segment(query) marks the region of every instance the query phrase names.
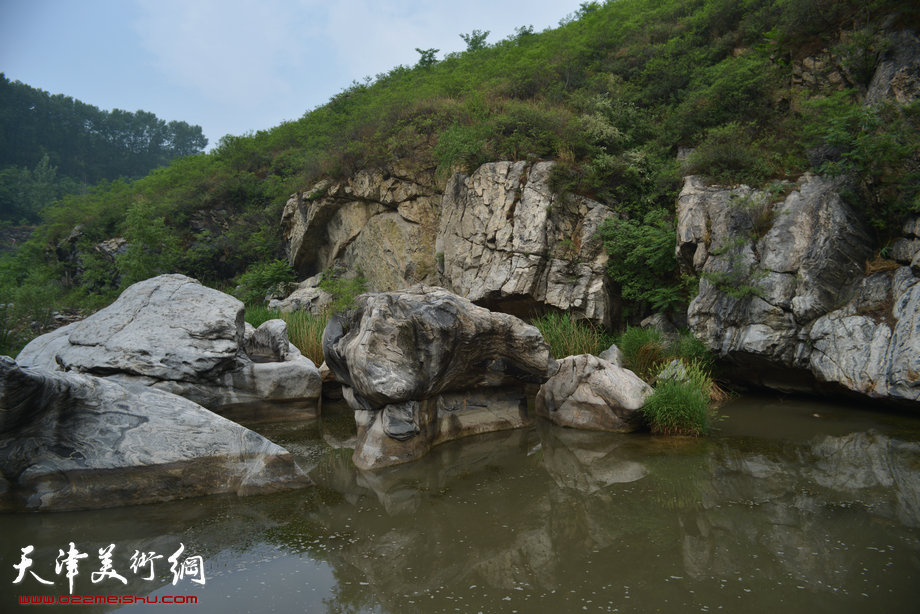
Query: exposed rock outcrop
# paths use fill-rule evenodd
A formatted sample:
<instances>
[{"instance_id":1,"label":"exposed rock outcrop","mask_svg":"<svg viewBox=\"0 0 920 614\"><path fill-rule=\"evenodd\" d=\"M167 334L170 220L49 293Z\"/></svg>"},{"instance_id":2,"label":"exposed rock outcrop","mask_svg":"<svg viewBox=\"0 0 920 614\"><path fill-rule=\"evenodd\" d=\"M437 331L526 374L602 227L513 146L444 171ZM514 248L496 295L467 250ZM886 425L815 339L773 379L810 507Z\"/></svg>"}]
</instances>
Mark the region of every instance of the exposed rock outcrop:
<instances>
[{"instance_id":1,"label":"exposed rock outcrop","mask_svg":"<svg viewBox=\"0 0 920 614\"><path fill-rule=\"evenodd\" d=\"M361 468L376 468L413 460L425 454L432 445L464 435L520 426L528 420L523 384L544 382L557 366L538 330L510 315L491 312L441 288L416 286L401 292L359 295L355 309L331 319L324 333L323 348L328 366L343 385L344 398L356 412L359 434L353 462Z\"/></svg>"},{"instance_id":2,"label":"exposed rock outcrop","mask_svg":"<svg viewBox=\"0 0 920 614\"><path fill-rule=\"evenodd\" d=\"M16 360L23 366L91 374L121 381L135 381L184 396L197 403L213 408L231 403L265 400L297 400L318 403L321 386L318 368L289 342L283 321L268 323L248 334L243 318L243 304L235 298L204 286L195 280L181 275L164 275L132 285L112 304L85 319L36 338L21 351Z\"/></svg>"},{"instance_id":3,"label":"exposed rock outcrop","mask_svg":"<svg viewBox=\"0 0 920 614\"><path fill-rule=\"evenodd\" d=\"M559 362L559 370L541 388L535 400L535 412L559 425L582 429L618 432L630 432L642 427L643 423L638 411L653 390L631 371L614 365L591 354L566 357Z\"/></svg>"},{"instance_id":4,"label":"exposed rock outcrop","mask_svg":"<svg viewBox=\"0 0 920 614\"><path fill-rule=\"evenodd\" d=\"M549 184L552 162L497 162L483 165L471 175L456 173L447 185L442 203L437 248L443 259L442 271L446 287L475 302L504 311L515 312L515 306L523 317L532 306L541 305L558 308L599 323L610 324L612 310L606 282L607 256L595 234L603 220L613 215L612 209L581 196L567 195L563 198L553 194Z\"/></svg>"},{"instance_id":5,"label":"exposed rock outcrop","mask_svg":"<svg viewBox=\"0 0 920 614\"><path fill-rule=\"evenodd\" d=\"M693 331L712 349L739 369L739 374L748 381L782 390L811 389L825 385L878 398L920 401L920 285L909 265L867 276L863 265L872 253L872 243L859 218L839 196L840 182L806 174L782 202L772 202L767 194L743 186L731 189L705 185L698 177L688 177L678 202L678 259L685 272L701 275L699 293L688 308L688 321ZM914 223L905 225L905 234L912 237Z\"/></svg>"},{"instance_id":6,"label":"exposed rock outcrop","mask_svg":"<svg viewBox=\"0 0 920 614\"><path fill-rule=\"evenodd\" d=\"M0 357L0 469L8 488L0 496L0 509L60 510L105 507L155 502L215 493L255 494L308 485L309 481L287 451L254 432L221 417L184 398L137 384L122 384L90 375L21 367L7 357Z\"/></svg>"},{"instance_id":7,"label":"exposed rock outcrop","mask_svg":"<svg viewBox=\"0 0 920 614\"><path fill-rule=\"evenodd\" d=\"M431 173L413 173L393 169L358 171L350 180L338 183L323 181L307 192L294 194L286 205L281 219L289 262L303 276L313 276L337 264L350 271L361 271L374 290L393 290L424 281L432 281L436 274L434 243L438 225L438 207L441 197L434 189L434 180Z\"/></svg>"},{"instance_id":8,"label":"exposed rock outcrop","mask_svg":"<svg viewBox=\"0 0 920 614\"><path fill-rule=\"evenodd\" d=\"M605 205L576 195L555 196L548 185L552 162L497 162L483 165L470 175L458 172L448 182L442 196L430 173L412 174L389 171L359 171L349 181L338 183L322 182L308 192L295 194L285 206L282 222L290 263L302 276L314 276L333 266L365 276L370 290L391 291L421 282L440 284L478 304L524 317L549 308L565 310L594 322L610 324L613 309L606 285L606 253L594 234L601 222L614 213ZM274 308L320 310L326 301L315 278L305 281L289 298L272 302Z\"/></svg>"}]
</instances>

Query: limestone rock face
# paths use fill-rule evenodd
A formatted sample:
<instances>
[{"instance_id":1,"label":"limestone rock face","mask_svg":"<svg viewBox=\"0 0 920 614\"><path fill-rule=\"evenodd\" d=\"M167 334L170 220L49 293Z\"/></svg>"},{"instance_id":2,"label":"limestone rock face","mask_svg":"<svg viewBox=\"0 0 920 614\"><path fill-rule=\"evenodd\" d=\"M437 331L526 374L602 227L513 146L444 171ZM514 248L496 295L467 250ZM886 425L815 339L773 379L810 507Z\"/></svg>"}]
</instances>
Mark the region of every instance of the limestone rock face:
<instances>
[{"instance_id":1,"label":"limestone rock face","mask_svg":"<svg viewBox=\"0 0 920 614\"><path fill-rule=\"evenodd\" d=\"M270 399L318 400L321 386L317 368L288 341L286 327L280 320L265 324L248 335L243 318L243 304L235 298L204 286L195 280L181 275L164 275L133 284L112 304L87 318L34 339L18 355L17 360L21 366L91 374L124 381L134 381L179 394L208 407Z\"/></svg>"},{"instance_id":2,"label":"limestone rock face","mask_svg":"<svg viewBox=\"0 0 920 614\"><path fill-rule=\"evenodd\" d=\"M874 247L856 215L839 197L840 183L806 174L782 202L772 202L766 194L743 187L731 189L705 185L698 177L687 177L678 202L678 259L684 272L700 275L699 293L688 308L688 322L694 333L723 358L736 366L743 379L780 390L811 389L825 385L878 398L915 401L920 399L920 287L910 265L867 276L862 270ZM905 243L913 242L914 220L905 225Z\"/></svg>"},{"instance_id":3,"label":"limestone rock face","mask_svg":"<svg viewBox=\"0 0 920 614\"><path fill-rule=\"evenodd\" d=\"M642 421L637 413L653 390L631 371L614 365L593 355L578 355L559 360L559 371L541 387L536 399L535 412L559 425L583 429L619 432L631 432L642 426Z\"/></svg>"},{"instance_id":4,"label":"limestone rock face","mask_svg":"<svg viewBox=\"0 0 920 614\"><path fill-rule=\"evenodd\" d=\"M141 385L119 383L90 375L21 367L7 357L0 357L0 471L9 487L0 497L0 509L60 510L105 507L154 502L217 493L255 494L308 485L309 481L287 451L254 432L221 417L184 398Z\"/></svg>"},{"instance_id":5,"label":"limestone rock face","mask_svg":"<svg viewBox=\"0 0 920 614\"><path fill-rule=\"evenodd\" d=\"M321 182L308 192L294 194L286 205L281 219L289 261L294 269L305 276L315 275L338 264L348 271L361 271L375 290L393 290L422 281L433 281L436 270L434 245L440 196L433 189L434 179L430 172L413 174L397 169L358 171L350 180L341 183Z\"/></svg>"},{"instance_id":6,"label":"limestone rock face","mask_svg":"<svg viewBox=\"0 0 920 614\"><path fill-rule=\"evenodd\" d=\"M359 295L355 309L331 320L324 333L323 348L327 364L343 387L344 398L355 411L359 430L354 462L361 468L375 468L419 458L434 444L468 434L521 426L527 419L523 384L543 382L557 367L539 330L510 315L492 312L438 287L416 286L400 292Z\"/></svg>"},{"instance_id":7,"label":"limestone rock face","mask_svg":"<svg viewBox=\"0 0 920 614\"><path fill-rule=\"evenodd\" d=\"M596 322L609 323L612 311L605 282L607 254L593 235L602 221L614 213L606 206L579 196L556 197L550 190L549 179L552 163L497 162L483 165L471 175L455 174L446 187L442 203L437 249L443 256L443 276L446 287L475 302L502 310L513 310L516 302L526 311L528 305L541 304L559 308Z\"/></svg>"},{"instance_id":8,"label":"limestone rock face","mask_svg":"<svg viewBox=\"0 0 920 614\"><path fill-rule=\"evenodd\" d=\"M892 34L887 51L876 69L866 95L866 103L876 104L884 100L892 100L900 104L907 104L920 98L920 38L915 31L904 30Z\"/></svg>"}]
</instances>

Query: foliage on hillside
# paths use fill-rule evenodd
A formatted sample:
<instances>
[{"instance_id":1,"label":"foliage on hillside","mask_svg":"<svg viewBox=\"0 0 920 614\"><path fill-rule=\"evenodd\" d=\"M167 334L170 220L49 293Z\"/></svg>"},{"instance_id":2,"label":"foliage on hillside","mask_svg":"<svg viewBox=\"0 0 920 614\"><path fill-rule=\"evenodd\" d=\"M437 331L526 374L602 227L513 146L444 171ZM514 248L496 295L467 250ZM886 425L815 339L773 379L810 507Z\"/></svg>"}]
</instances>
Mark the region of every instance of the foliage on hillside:
<instances>
[{"instance_id":1,"label":"foliage on hillside","mask_svg":"<svg viewBox=\"0 0 920 614\"><path fill-rule=\"evenodd\" d=\"M119 178L139 178L176 158L200 153L208 143L200 128L181 121L167 122L146 111L130 112L118 109L107 111L60 94L55 95L9 79L0 72L0 220L38 220L41 208L65 194L78 191L82 186Z\"/></svg>"},{"instance_id":2,"label":"foliage on hillside","mask_svg":"<svg viewBox=\"0 0 920 614\"><path fill-rule=\"evenodd\" d=\"M225 137L213 152L176 161L138 181L105 183L81 197L67 197L44 212L44 222L28 245L0 264L4 288L13 304L31 300L16 293L39 284L53 284L55 301L95 304L133 280L175 270L224 287L249 269L282 257L279 217L286 196L323 178L342 179L361 168L389 166L437 169L442 182L456 169L470 169L487 160L554 159L554 189L581 193L613 204L632 225L604 231L610 252L630 253L630 242L656 236L670 222L682 171L703 172L715 180L760 183L772 178L793 177L810 168L858 174L875 199L868 212L884 233L904 211L918 208L917 191L906 180L917 167L910 148L918 145L916 109L897 110L899 124L861 121L850 116L860 105L867 77L881 53L880 23L918 27L920 10L894 0L621 0L588 3L554 29L538 33L525 25L505 39L489 45L479 30L465 36L469 50L438 59L435 50L420 50L420 61L356 83L298 120L250 135ZM630 270L612 271L624 294L640 310L651 304L671 308L686 300L687 281L666 270L664 253L647 253L648 261L626 263ZM807 102L833 92L791 86L792 63L822 48L834 48L851 67L857 87L831 96L829 104ZM127 238L129 249L111 257L94 246L113 235ZM697 148L688 170L676 162L679 148ZM808 150L826 146L835 152L830 158L809 161ZM848 45L839 42L840 31L851 31Z\"/></svg>"}]
</instances>

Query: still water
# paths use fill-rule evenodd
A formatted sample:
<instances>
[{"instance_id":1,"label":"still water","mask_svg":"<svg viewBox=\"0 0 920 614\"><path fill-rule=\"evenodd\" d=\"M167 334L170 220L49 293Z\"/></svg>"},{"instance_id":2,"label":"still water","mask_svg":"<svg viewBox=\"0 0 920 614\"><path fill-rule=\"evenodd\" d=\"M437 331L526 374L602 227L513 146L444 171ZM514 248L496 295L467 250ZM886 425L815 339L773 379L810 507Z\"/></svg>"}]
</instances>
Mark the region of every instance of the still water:
<instances>
[{"instance_id":1,"label":"still water","mask_svg":"<svg viewBox=\"0 0 920 614\"><path fill-rule=\"evenodd\" d=\"M69 595L65 573L55 574L55 559L71 542L88 555L74 580L73 595L196 597L197 605L44 606L38 611L201 612L765 612L920 612L920 419L837 405L752 396L724 404L718 433L709 438L689 439L579 432L539 423L534 428L470 438L441 446L420 462L372 474L355 471L350 462L353 419L346 410L331 408L322 421L296 422L234 416L293 451L319 486L308 490L261 497L211 497L164 504L88 512L0 516L0 612L23 611L18 595ZM206 585L175 579L167 560L180 546L204 560ZM114 543L112 566L128 583L104 576L94 585L90 574L102 568L96 551ZM131 574L128 560L134 550L161 554L153 563L154 580L146 580L148 566ZM35 545L23 581L14 585L23 547ZM56 585L43 586L30 572Z\"/></svg>"}]
</instances>

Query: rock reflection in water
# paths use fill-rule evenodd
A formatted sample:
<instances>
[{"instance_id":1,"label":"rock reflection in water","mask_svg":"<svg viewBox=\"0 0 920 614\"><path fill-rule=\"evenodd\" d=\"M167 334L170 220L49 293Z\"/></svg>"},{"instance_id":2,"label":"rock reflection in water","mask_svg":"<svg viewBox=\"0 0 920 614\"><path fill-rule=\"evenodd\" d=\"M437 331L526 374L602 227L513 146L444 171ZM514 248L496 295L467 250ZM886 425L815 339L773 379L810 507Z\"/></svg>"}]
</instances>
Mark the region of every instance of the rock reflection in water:
<instances>
[{"instance_id":1,"label":"rock reflection in water","mask_svg":"<svg viewBox=\"0 0 920 614\"><path fill-rule=\"evenodd\" d=\"M811 612L914 611L920 564L920 437L898 432L882 422L847 433L843 413L827 435L818 421L804 438L770 436L758 421L749 429L742 408L727 407L723 434L704 439L671 439L608 433L583 433L539 422L536 428L490 434L443 445L419 462L372 473L359 471L351 464L348 428L330 411L321 424L264 426L263 432L288 448L307 465L318 487L309 492L244 499L222 497L96 513L3 517L2 560L10 572L25 534L39 546L34 560L53 561L57 548L76 540L85 552L114 541L119 547L173 551L178 540L203 554L218 579L202 591L204 611L219 611L227 602L219 578L233 587L234 607L281 601L297 591L317 591L319 608L330 612L483 611L680 611ZM783 413L800 409L775 407L776 421L796 418Z\"/></svg>"}]
</instances>

